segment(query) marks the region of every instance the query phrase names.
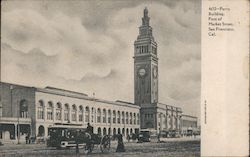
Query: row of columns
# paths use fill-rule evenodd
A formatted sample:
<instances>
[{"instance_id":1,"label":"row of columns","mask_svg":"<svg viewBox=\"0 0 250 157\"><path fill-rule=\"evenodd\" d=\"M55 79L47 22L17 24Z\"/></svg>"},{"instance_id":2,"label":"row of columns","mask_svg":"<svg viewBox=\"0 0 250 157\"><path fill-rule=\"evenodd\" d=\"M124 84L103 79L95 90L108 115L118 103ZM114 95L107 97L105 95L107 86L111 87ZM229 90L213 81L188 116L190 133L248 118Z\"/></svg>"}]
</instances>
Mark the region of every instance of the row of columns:
<instances>
[{"instance_id":1,"label":"row of columns","mask_svg":"<svg viewBox=\"0 0 250 157\"><path fill-rule=\"evenodd\" d=\"M48 120L47 115L48 117L48 107L44 107L44 121L60 122L62 123L66 122L77 123L85 123L86 121L86 108L83 107L82 113L83 117L82 116L83 121L79 121L79 109L77 110L76 108L76 121L72 121L72 108L69 107L68 112L68 121L63 120L65 119L65 107L61 107L61 120L57 120L56 113L57 109L56 107L52 107L52 120ZM108 124L109 113L108 112L109 110L106 110L105 116L103 115L103 111L104 110L100 109L100 122L97 122L97 118L98 114L96 109L94 107L94 111L91 110L93 109L89 107L88 118L90 123L94 122L92 123L103 123L103 118L106 118L106 124ZM119 124L123 124L122 121L123 123L122 119L124 119L124 124L126 124L126 119L128 119L128 125L139 125L138 121L139 117L139 113L136 113L135 117L134 114L135 113L129 112L128 116L126 116L126 112L124 112L124 117L122 116L122 112L120 112L120 122ZM112 124L113 122L113 110L110 110L111 114L110 116L110 120ZM115 112L116 118L116 123L114 124L118 124L118 112L117 111ZM132 124L130 124L130 122L131 118L130 113L132 113ZM93 120L92 118L93 115Z\"/></svg>"},{"instance_id":2,"label":"row of columns","mask_svg":"<svg viewBox=\"0 0 250 157\"><path fill-rule=\"evenodd\" d=\"M160 130L163 130L164 128L174 130L174 129L177 130L181 130L181 114L179 114L178 111L176 115L172 115L174 114L172 112L171 115L167 114L168 115L165 115L162 113L157 114L159 115ZM169 125L170 122L170 127ZM165 120L164 118L165 116Z\"/></svg>"}]
</instances>

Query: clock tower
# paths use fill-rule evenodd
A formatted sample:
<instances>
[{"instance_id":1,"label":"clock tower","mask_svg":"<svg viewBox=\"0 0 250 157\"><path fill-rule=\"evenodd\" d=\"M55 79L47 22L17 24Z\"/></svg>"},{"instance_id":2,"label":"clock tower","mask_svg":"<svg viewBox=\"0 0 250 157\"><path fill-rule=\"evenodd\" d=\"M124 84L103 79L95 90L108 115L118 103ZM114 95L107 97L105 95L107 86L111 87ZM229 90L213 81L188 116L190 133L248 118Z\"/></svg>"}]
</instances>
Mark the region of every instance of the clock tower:
<instances>
[{"instance_id":1,"label":"clock tower","mask_svg":"<svg viewBox=\"0 0 250 157\"><path fill-rule=\"evenodd\" d=\"M142 20L142 24L139 28L139 34L136 41L134 43L134 100L135 104L141 106L141 107L146 106L153 106L157 105L158 101L158 67L157 48L157 44L154 39L152 32L152 28L149 24L150 19L148 15L148 11L146 7L144 10L144 14Z\"/></svg>"}]
</instances>

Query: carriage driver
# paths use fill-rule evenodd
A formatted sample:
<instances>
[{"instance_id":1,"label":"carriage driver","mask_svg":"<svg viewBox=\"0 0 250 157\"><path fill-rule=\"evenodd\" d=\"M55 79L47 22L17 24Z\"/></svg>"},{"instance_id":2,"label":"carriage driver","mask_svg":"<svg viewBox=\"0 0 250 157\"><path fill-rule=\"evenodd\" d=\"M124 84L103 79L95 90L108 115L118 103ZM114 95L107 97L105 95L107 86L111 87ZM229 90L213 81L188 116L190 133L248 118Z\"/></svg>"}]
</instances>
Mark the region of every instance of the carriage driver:
<instances>
[{"instance_id":1,"label":"carriage driver","mask_svg":"<svg viewBox=\"0 0 250 157\"><path fill-rule=\"evenodd\" d=\"M88 132L91 136L93 133L93 127L89 124L91 123L87 123L87 127L86 132Z\"/></svg>"}]
</instances>

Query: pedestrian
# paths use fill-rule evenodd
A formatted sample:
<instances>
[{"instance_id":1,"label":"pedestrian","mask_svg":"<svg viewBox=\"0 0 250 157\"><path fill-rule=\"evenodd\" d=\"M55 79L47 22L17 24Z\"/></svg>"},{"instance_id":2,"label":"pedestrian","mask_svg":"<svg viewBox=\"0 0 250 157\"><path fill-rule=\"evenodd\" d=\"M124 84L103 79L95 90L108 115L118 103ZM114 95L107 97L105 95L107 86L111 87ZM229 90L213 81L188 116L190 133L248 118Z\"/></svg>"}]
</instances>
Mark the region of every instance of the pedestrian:
<instances>
[{"instance_id":1,"label":"pedestrian","mask_svg":"<svg viewBox=\"0 0 250 157\"><path fill-rule=\"evenodd\" d=\"M125 152L125 146L124 148L123 138L122 134L118 133L116 136L117 140L118 140L118 144L117 147L116 152Z\"/></svg>"},{"instance_id":2,"label":"pedestrian","mask_svg":"<svg viewBox=\"0 0 250 157\"><path fill-rule=\"evenodd\" d=\"M160 141L160 132L157 137L158 141L159 143Z\"/></svg>"},{"instance_id":3,"label":"pedestrian","mask_svg":"<svg viewBox=\"0 0 250 157\"><path fill-rule=\"evenodd\" d=\"M86 134L85 132L86 143L86 147L85 148L86 154L88 154L92 152L92 139L90 138L94 138L93 135L93 128L90 124L89 122L87 125Z\"/></svg>"},{"instance_id":4,"label":"pedestrian","mask_svg":"<svg viewBox=\"0 0 250 157\"><path fill-rule=\"evenodd\" d=\"M29 137L28 133L25 137L26 144L28 144Z\"/></svg>"},{"instance_id":5,"label":"pedestrian","mask_svg":"<svg viewBox=\"0 0 250 157\"><path fill-rule=\"evenodd\" d=\"M130 141L130 136L131 135L127 134L127 139L129 143Z\"/></svg>"}]
</instances>

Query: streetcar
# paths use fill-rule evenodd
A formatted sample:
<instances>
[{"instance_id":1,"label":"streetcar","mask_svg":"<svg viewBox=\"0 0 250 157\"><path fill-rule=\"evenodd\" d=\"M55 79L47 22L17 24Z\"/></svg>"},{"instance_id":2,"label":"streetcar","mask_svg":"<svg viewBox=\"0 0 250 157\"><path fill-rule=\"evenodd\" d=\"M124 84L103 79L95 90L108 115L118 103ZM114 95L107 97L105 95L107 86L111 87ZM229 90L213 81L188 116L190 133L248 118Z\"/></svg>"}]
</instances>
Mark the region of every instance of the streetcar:
<instances>
[{"instance_id":1,"label":"streetcar","mask_svg":"<svg viewBox=\"0 0 250 157\"><path fill-rule=\"evenodd\" d=\"M49 127L48 130L48 135L49 133L47 144L48 147L54 147L58 149L68 148L73 147L78 147L76 146L82 147L84 148L86 153L91 153L94 148L95 144L99 146L102 152L109 152L110 148L111 141L109 135L106 135L102 136L98 134L92 134L88 133L86 128L77 128L61 127L55 126L53 127Z\"/></svg>"},{"instance_id":2,"label":"streetcar","mask_svg":"<svg viewBox=\"0 0 250 157\"><path fill-rule=\"evenodd\" d=\"M156 141L157 137L157 135L156 130L150 129L141 129L139 134L138 137L138 141L143 142L147 142Z\"/></svg>"}]
</instances>

